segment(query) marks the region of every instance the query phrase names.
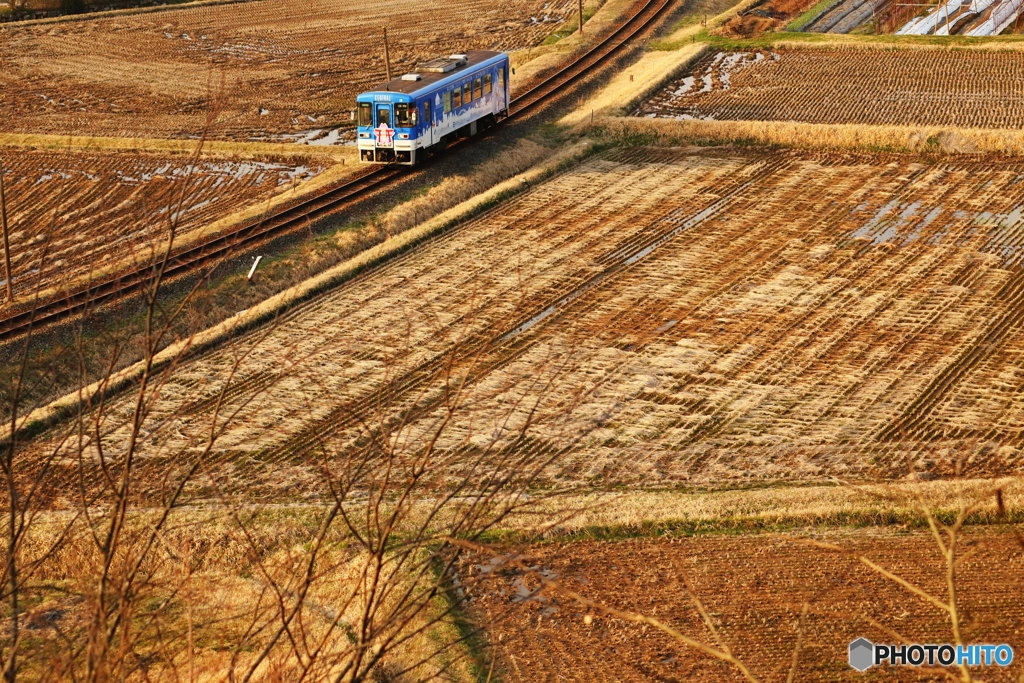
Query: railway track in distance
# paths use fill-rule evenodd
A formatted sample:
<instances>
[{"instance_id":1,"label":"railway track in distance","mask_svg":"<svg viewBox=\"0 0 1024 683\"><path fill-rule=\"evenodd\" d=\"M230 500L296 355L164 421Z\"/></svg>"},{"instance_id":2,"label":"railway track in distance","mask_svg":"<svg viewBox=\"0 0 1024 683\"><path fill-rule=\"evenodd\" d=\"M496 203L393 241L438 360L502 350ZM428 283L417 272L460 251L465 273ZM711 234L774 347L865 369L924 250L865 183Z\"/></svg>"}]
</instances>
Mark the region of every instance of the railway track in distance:
<instances>
[{"instance_id":1,"label":"railway track in distance","mask_svg":"<svg viewBox=\"0 0 1024 683\"><path fill-rule=\"evenodd\" d=\"M382 189L412 172L412 167L396 166L377 166L343 184L242 226L237 230L194 243L170 256L163 271L163 280L179 276L229 256L246 247L275 236L285 234L342 209L374 191ZM156 270L151 264L73 290L56 299L38 302L21 310L8 311L0 320L0 342L15 338L36 329L48 326L101 305L144 290L153 280ZM584 79L591 70L614 58L629 41L651 26L668 8L670 0L650 0L616 30L601 40L578 58L510 102L508 116L499 123L523 117L546 101L559 95L562 90Z\"/></svg>"}]
</instances>

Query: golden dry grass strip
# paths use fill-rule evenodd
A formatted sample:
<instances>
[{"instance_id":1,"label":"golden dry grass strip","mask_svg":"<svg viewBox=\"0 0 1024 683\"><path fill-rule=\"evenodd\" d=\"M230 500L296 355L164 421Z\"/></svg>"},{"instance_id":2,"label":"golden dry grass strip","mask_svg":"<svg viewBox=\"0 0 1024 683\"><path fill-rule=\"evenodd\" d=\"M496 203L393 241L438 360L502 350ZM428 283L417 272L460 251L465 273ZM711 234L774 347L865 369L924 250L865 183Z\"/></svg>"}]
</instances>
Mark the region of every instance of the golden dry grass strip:
<instances>
[{"instance_id":1,"label":"golden dry grass strip","mask_svg":"<svg viewBox=\"0 0 1024 683\"><path fill-rule=\"evenodd\" d=\"M1018 478L1000 479L943 480L920 482L896 482L884 485L848 485L780 487L739 490L692 492L666 491L597 492L556 498L538 503L528 514L511 517L502 525L502 529L567 534L579 533L591 528L640 528L648 524L675 521L706 523L749 521L768 523L779 520L795 523L819 524L838 523L853 518L860 520L886 517L909 518L919 514L918 495L937 513L956 510L964 494L1005 484L1004 502L1007 508L1017 510L1024 508L1024 488ZM991 512L996 513L996 500L992 498Z\"/></svg>"},{"instance_id":2,"label":"golden dry grass strip","mask_svg":"<svg viewBox=\"0 0 1024 683\"><path fill-rule=\"evenodd\" d=\"M822 34L806 34L807 38L803 39L800 33L786 33L774 38L769 34L767 40L758 41L758 45L782 49L790 48L826 50L912 50L935 51L975 51L1014 52L1024 50L1024 35L1013 35L972 38L957 36L948 37L840 34L829 34L827 39L818 38Z\"/></svg>"},{"instance_id":3,"label":"golden dry grass strip","mask_svg":"<svg viewBox=\"0 0 1024 683\"><path fill-rule=\"evenodd\" d=\"M0 133L0 147L24 147L44 149L67 149L149 151L195 153L201 144L195 140L52 135ZM281 143L206 141L200 146L203 155L248 155L299 156L322 155L350 164L357 169L358 156L355 148L350 146L304 145Z\"/></svg>"},{"instance_id":4,"label":"golden dry grass strip","mask_svg":"<svg viewBox=\"0 0 1024 683\"><path fill-rule=\"evenodd\" d=\"M95 19L128 15L144 14L193 8L232 4L252 1L250 0L197 0L192 2L169 5L161 5L149 7L139 7L88 13L89 19ZM82 15L70 14L62 16L27 20L8 23L11 27L32 26L78 21L82 20Z\"/></svg>"},{"instance_id":5,"label":"golden dry grass strip","mask_svg":"<svg viewBox=\"0 0 1024 683\"><path fill-rule=\"evenodd\" d=\"M725 144L739 142L806 148L885 150L919 152L1024 154L1024 131L1008 129L973 129L938 126L869 126L854 124L817 124L783 121L719 121L663 119L620 117L603 117L583 124L583 129L614 138L645 136L662 144L678 141L713 141Z\"/></svg>"}]
</instances>

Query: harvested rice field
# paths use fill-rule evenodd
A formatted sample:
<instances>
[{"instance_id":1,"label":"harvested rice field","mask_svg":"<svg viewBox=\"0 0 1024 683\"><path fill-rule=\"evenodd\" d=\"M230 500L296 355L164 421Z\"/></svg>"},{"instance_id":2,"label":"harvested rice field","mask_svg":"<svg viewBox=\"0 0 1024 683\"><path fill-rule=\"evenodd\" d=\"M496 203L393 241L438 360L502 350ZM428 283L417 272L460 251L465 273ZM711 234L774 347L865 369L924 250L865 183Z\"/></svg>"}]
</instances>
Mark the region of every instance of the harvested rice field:
<instances>
[{"instance_id":1,"label":"harvested rice field","mask_svg":"<svg viewBox=\"0 0 1024 683\"><path fill-rule=\"evenodd\" d=\"M468 49L518 50L540 42L576 8L570 0L510 0L499 4L477 0L423 10L424 5L410 0L302 2L298 0L263 0L67 22L0 27L0 83L5 110L0 133L39 133L122 137L177 138L197 136L207 130L216 139L339 143L338 126L348 126L355 95L385 78L382 29L388 27L392 68L399 74L421 60Z\"/></svg>"},{"instance_id":2,"label":"harvested rice field","mask_svg":"<svg viewBox=\"0 0 1024 683\"><path fill-rule=\"evenodd\" d=\"M1019 128L1024 126L1024 80L1019 75L1024 67L1024 52L851 49L778 49L773 51L711 52L696 63L688 75L673 82L637 110L637 116L689 119L795 121L813 123L880 125L938 125L968 128Z\"/></svg>"},{"instance_id":3,"label":"harvested rice field","mask_svg":"<svg viewBox=\"0 0 1024 683\"><path fill-rule=\"evenodd\" d=\"M221 487L317 495L323 455L361 447L382 435L409 449L429 437L455 473L467 454L547 454L546 483L719 486L747 482L895 479L917 470L932 476L987 476L1020 471L1024 429L1024 270L1024 160L1004 157L954 157L697 147L672 149L632 148L604 152L295 310L273 325L174 368L164 379L145 426L144 462L152 478L203 448L215 420L219 436L209 453L223 463ZM108 458L127 442L134 399L129 393L112 402L98 432ZM53 454L73 478L77 462L63 459L73 448L53 432L24 447L38 456ZM448 413L455 387L465 409Z\"/></svg>"},{"instance_id":4,"label":"harvested rice field","mask_svg":"<svg viewBox=\"0 0 1024 683\"><path fill-rule=\"evenodd\" d=\"M107 151L35 150L10 148L2 151L10 237L14 292L17 300L24 302L74 282L78 284L130 261L149 259L174 227L176 244L184 245L201 229L248 206L265 201L322 172L326 167L324 158L247 158L231 156L197 158L186 154Z\"/></svg>"},{"instance_id":5,"label":"harvested rice field","mask_svg":"<svg viewBox=\"0 0 1024 683\"><path fill-rule=\"evenodd\" d=\"M784 534L768 537L761 535L714 535L607 542L585 541L540 544L491 555L467 555L459 573L472 613L486 625L490 642L496 644L502 680L516 682L745 681L738 669L684 645L648 625L627 622L589 609L550 586L539 592L541 577L599 604L658 618L691 639L718 646L679 578L686 577L730 649L760 681L786 680L791 671L803 608L807 607L794 680L833 681L879 680L894 681L949 680L934 670L883 666L860 674L847 664L847 644L862 636L876 643L895 643L893 633L917 643L951 643L950 627L946 614L871 570L853 556L797 542L807 534ZM1020 547L1012 535L991 529L969 531L963 542L971 548L958 572L958 595L965 625L964 642L1009 643L1017 653L1024 644L1024 607ZM864 556L934 595L945 596L944 564L931 535L874 529L870 531L816 531L809 536ZM1016 660L1010 667L990 666L971 670L981 681L1016 681L1022 668Z\"/></svg>"}]
</instances>

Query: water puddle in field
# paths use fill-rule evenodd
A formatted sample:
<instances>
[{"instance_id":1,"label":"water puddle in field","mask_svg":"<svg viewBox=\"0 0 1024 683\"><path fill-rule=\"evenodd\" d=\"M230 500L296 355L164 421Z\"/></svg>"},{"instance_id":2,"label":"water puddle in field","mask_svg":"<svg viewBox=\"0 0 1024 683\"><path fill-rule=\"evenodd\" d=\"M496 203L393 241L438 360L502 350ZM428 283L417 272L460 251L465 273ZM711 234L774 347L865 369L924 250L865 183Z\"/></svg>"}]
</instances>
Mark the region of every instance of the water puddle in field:
<instances>
[{"instance_id":1,"label":"water puddle in field","mask_svg":"<svg viewBox=\"0 0 1024 683\"><path fill-rule=\"evenodd\" d=\"M670 94L674 97L685 97L697 94L710 92L715 89L714 78L717 75L721 90L727 90L731 88L731 77L743 69L768 61L777 61L782 57L775 53L751 52L735 52L731 53L719 52L699 76L687 76L679 81L679 86ZM702 87L697 90L693 89L698 83Z\"/></svg>"},{"instance_id":2,"label":"water puddle in field","mask_svg":"<svg viewBox=\"0 0 1024 683\"><path fill-rule=\"evenodd\" d=\"M728 90L732 87L731 82L732 76L747 68L780 60L781 56L777 52L720 52L701 70L700 66L691 74L673 83L674 89L669 90L649 103L654 112L650 111L647 104L641 105L632 115L650 118L672 118L680 120L716 120L710 115L699 113L695 107L700 95Z\"/></svg>"},{"instance_id":3,"label":"water puddle in field","mask_svg":"<svg viewBox=\"0 0 1024 683\"><path fill-rule=\"evenodd\" d=\"M311 178L320 173L307 166L290 166L278 163L253 161L206 162L193 166L168 163L155 168L126 171L115 169L114 174L119 182L128 185L136 185L150 182L156 179L182 179L190 177L216 175L220 177L213 180L213 186L217 187L229 180L246 180L255 185L259 185L269 181L275 181L278 186L286 184L294 180Z\"/></svg>"},{"instance_id":4,"label":"water puddle in field","mask_svg":"<svg viewBox=\"0 0 1024 683\"><path fill-rule=\"evenodd\" d=\"M925 240L927 244L938 245L955 233L957 240L970 239L988 232L990 238L978 251L1000 255L1006 263L1018 260L1024 253L1024 235L1019 234L1024 221L1024 205L1018 206L1006 213L986 211L972 212L957 210L947 213L943 221L937 224L934 234L926 237L925 232L946 211L942 205L928 209L920 202L902 202L894 200L879 208L871 219L859 228L849 233L848 238L870 240L871 246L887 243L905 246L920 240ZM867 209L869 205L863 204L854 209L855 213Z\"/></svg>"},{"instance_id":5,"label":"water puddle in field","mask_svg":"<svg viewBox=\"0 0 1024 683\"><path fill-rule=\"evenodd\" d=\"M334 146L356 145L355 129L347 128L322 129L312 129L289 134L280 134L249 138L253 141L270 142L281 142L301 145Z\"/></svg>"},{"instance_id":6,"label":"water puddle in field","mask_svg":"<svg viewBox=\"0 0 1024 683\"><path fill-rule=\"evenodd\" d=\"M917 240L923 232L943 211L941 205L921 214L922 202L902 203L897 200L893 200L880 208L872 219L849 235L853 239L870 239L872 245L895 241L905 244ZM912 230L906 234L905 229L912 225Z\"/></svg>"},{"instance_id":7,"label":"water puddle in field","mask_svg":"<svg viewBox=\"0 0 1024 683\"><path fill-rule=\"evenodd\" d=\"M22 280L29 276L38 274L42 271L37 268L36 269L32 269L13 278L12 279L12 284L16 283L20 280ZM0 287L5 287L7 283L7 279L0 279Z\"/></svg>"},{"instance_id":8,"label":"water puddle in field","mask_svg":"<svg viewBox=\"0 0 1024 683\"><path fill-rule=\"evenodd\" d=\"M312 136L297 144L304 144L322 146L331 146L343 143L342 138L344 131L340 129L334 129L329 131L320 131L320 136Z\"/></svg>"}]
</instances>

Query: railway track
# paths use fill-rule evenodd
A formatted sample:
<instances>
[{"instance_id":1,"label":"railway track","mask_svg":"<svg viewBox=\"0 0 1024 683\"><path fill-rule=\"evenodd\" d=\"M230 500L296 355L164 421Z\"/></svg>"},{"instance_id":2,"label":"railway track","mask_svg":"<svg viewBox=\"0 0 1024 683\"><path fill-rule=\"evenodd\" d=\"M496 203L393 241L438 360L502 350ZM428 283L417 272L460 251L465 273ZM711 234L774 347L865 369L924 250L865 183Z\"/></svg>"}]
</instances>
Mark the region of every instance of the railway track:
<instances>
[{"instance_id":1,"label":"railway track","mask_svg":"<svg viewBox=\"0 0 1024 683\"><path fill-rule=\"evenodd\" d=\"M272 237L287 233L342 209L397 180L413 173L409 167L379 166L347 182L225 235L217 236L174 253L168 260L162 274L164 279L182 275ZM40 327L51 325L95 307L144 290L153 283L157 267L148 266L125 272L66 294L59 298L34 304L0 318L0 342L18 337ZM651 26L668 8L669 0L647 0L643 7L621 26L576 60L517 97L510 103L508 116L499 123L523 117L566 88L580 81L592 70L617 55L624 45Z\"/></svg>"}]
</instances>

